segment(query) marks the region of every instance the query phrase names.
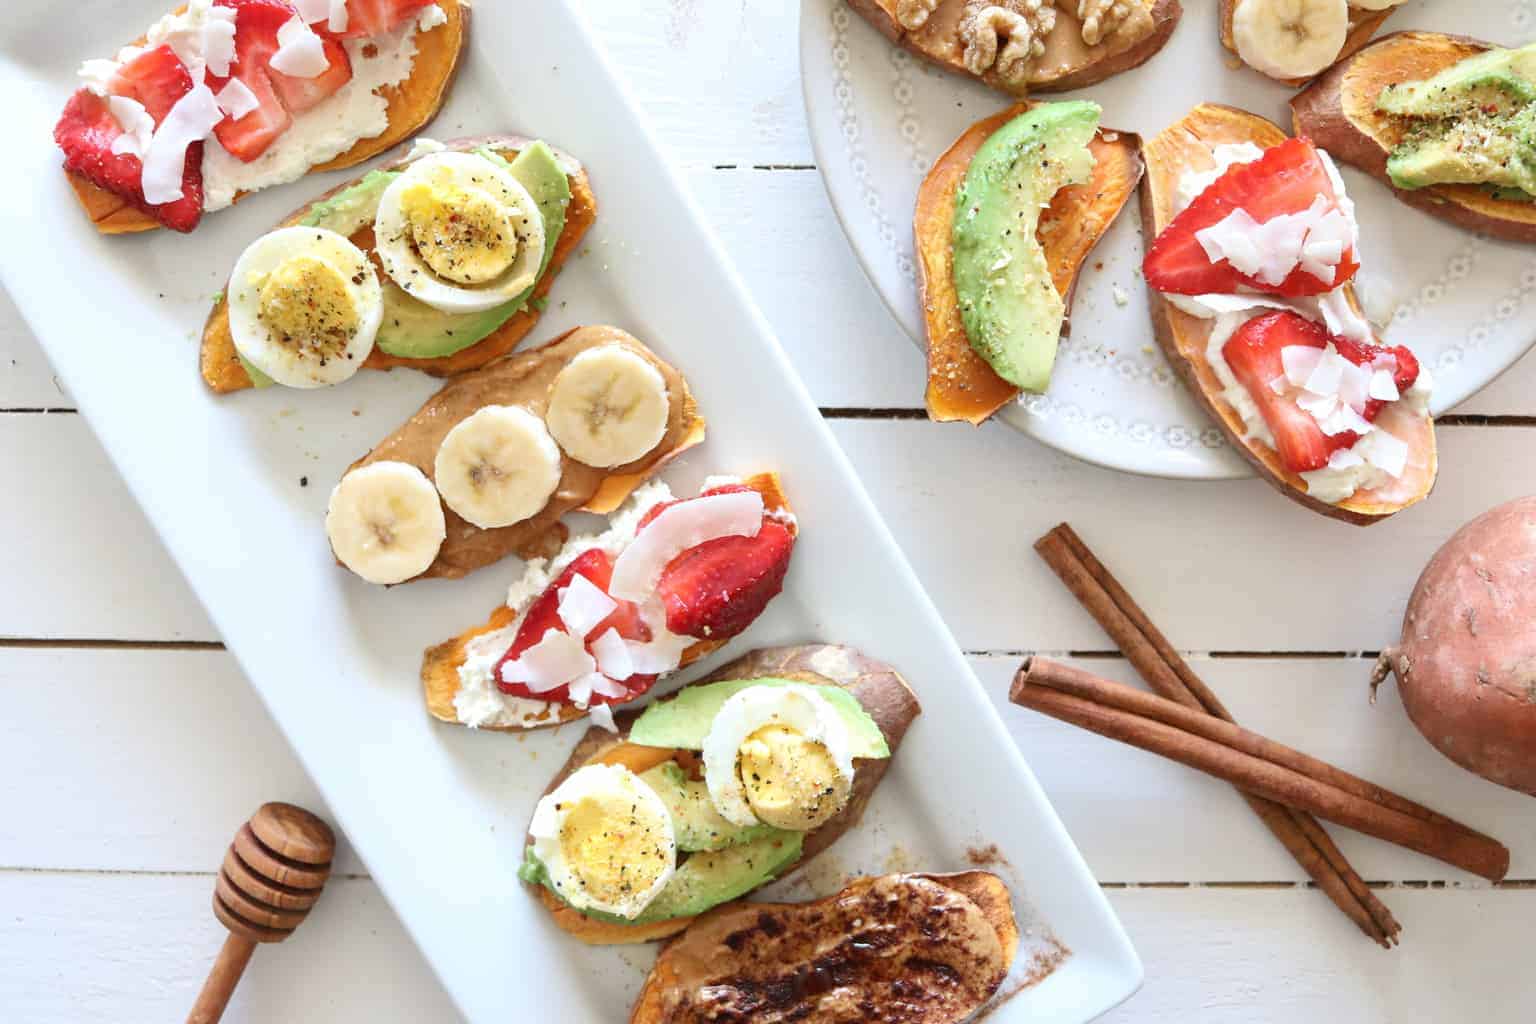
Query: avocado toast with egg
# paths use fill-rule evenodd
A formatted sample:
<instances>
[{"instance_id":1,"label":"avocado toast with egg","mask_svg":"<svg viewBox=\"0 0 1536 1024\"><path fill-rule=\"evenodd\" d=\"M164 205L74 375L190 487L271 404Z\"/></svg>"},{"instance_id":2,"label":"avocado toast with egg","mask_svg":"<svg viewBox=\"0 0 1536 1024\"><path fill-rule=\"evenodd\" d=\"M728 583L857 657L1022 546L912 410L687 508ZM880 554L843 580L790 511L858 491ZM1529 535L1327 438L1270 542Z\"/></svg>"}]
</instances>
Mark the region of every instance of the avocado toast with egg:
<instances>
[{"instance_id":1,"label":"avocado toast with egg","mask_svg":"<svg viewBox=\"0 0 1536 1024\"><path fill-rule=\"evenodd\" d=\"M639 943L680 933L700 913L729 902L805 864L856 823L920 708L916 696L893 668L849 647L815 644L753 651L639 714L621 715L617 734L594 727L584 735L534 811L521 875L561 928L588 944Z\"/></svg>"},{"instance_id":2,"label":"avocado toast with egg","mask_svg":"<svg viewBox=\"0 0 1536 1024\"><path fill-rule=\"evenodd\" d=\"M360 368L384 370L407 366L435 376L450 376L480 367L516 348L538 320L555 278L596 218L596 202L586 173L577 159L534 138L500 135L458 139L441 145L420 140L408 155L328 192L295 212L247 250L236 270L271 249L266 265L233 278L215 303L202 332L200 367L206 385L219 394L278 382L306 388L341 382ZM313 302L290 303L286 316L278 275L294 268L290 296L303 300L327 292L350 299L319 308L339 310L335 318L315 314ZM311 235L345 258L315 256ZM325 333L340 334L342 344L324 345ZM358 292L376 289L377 299Z\"/></svg>"}]
</instances>

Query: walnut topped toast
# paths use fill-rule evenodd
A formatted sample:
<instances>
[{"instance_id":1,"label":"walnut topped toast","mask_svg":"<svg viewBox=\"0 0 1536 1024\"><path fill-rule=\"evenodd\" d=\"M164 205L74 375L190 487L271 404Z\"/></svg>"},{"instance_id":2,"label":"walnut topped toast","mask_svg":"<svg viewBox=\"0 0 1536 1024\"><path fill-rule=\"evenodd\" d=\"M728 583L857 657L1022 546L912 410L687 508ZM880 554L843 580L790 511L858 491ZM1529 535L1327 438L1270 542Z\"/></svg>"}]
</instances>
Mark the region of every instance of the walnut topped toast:
<instances>
[{"instance_id":1,"label":"walnut topped toast","mask_svg":"<svg viewBox=\"0 0 1536 1024\"><path fill-rule=\"evenodd\" d=\"M814 644L754 651L637 714L620 715L616 734L594 726L583 736L533 813L522 876L562 930L589 944L638 943L675 935L702 913L800 867L856 824L920 706L896 670L849 647ZM609 827L615 812L632 821L623 831Z\"/></svg>"},{"instance_id":2,"label":"walnut topped toast","mask_svg":"<svg viewBox=\"0 0 1536 1024\"><path fill-rule=\"evenodd\" d=\"M1020 936L1008 889L995 874L975 870L951 874L901 874L856 879L836 894L808 903L739 903L709 911L663 947L632 1010L629 1024L698 1024L725 1019L806 1020L868 1024L956 1024L969 1019L996 994L1016 957ZM829 971L835 982L830 986L807 983Z\"/></svg>"},{"instance_id":3,"label":"walnut topped toast","mask_svg":"<svg viewBox=\"0 0 1536 1024\"><path fill-rule=\"evenodd\" d=\"M1165 45L1183 13L1179 0L849 0L849 5L895 44L949 71L971 77L1008 94L1021 97L1032 91L1070 90L1086 87L1146 62Z\"/></svg>"},{"instance_id":4,"label":"walnut topped toast","mask_svg":"<svg viewBox=\"0 0 1536 1024\"><path fill-rule=\"evenodd\" d=\"M71 96L55 129L69 183L97 230L109 235L165 228L191 232L204 214L227 206L254 190L286 183L308 172L342 169L358 165L418 133L439 111L461 60L470 17L467 0L348 0L343 4L290 3L286 0L188 0L112 59L86 61L79 72L84 84ZM346 123L330 125L338 110L348 114Z\"/></svg>"}]
</instances>

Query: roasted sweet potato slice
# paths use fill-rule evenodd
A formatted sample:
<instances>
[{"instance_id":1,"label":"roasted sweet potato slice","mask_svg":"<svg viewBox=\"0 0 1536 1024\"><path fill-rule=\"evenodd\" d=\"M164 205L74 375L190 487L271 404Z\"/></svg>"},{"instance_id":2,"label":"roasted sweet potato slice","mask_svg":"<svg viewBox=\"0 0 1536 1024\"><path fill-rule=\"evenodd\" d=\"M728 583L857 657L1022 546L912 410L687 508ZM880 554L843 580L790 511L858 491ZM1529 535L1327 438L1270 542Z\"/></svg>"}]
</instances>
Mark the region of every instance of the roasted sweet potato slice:
<instances>
[{"instance_id":1,"label":"roasted sweet potato slice","mask_svg":"<svg viewBox=\"0 0 1536 1024\"><path fill-rule=\"evenodd\" d=\"M1392 189L1400 200L1425 212L1465 228L1512 241L1536 242L1536 203L1501 198L1475 185L1455 184L1412 190L1395 187L1386 171L1387 157L1403 138L1404 128L1400 120L1376 111L1376 102L1386 85L1425 80L1459 62L1491 48L1491 44L1463 37L1423 32L1402 32L1386 36L1330 69L1291 101L1296 133L1307 135L1339 160L1372 175Z\"/></svg>"},{"instance_id":2,"label":"roasted sweet potato slice","mask_svg":"<svg viewBox=\"0 0 1536 1024\"><path fill-rule=\"evenodd\" d=\"M547 267L539 279L529 302L494 331L476 343L448 356L425 358L411 358L392 355L374 347L363 364L364 369L385 370L406 366L437 377L448 377L481 367L514 350L535 324L555 279L596 218L596 202L585 170L575 158L557 148L555 154L568 176L572 195L566 210L566 221ZM200 366L205 383L215 392L226 393L253 387L251 378L238 357L229 326L227 301L221 294L207 318L201 339ZM448 149L469 151L486 145L509 160L533 139L510 135L463 138L446 143ZM314 206L357 183L357 178L333 189L290 214L278 227L298 223ZM366 225L350 237L365 253L373 249L372 225ZM386 171L404 165L409 159L405 157L379 168Z\"/></svg>"},{"instance_id":3,"label":"roasted sweet potato slice","mask_svg":"<svg viewBox=\"0 0 1536 1024\"><path fill-rule=\"evenodd\" d=\"M955 196L974 154L991 134L1032 106L1021 103L973 125L937 160L919 188L914 217L914 237L928 354L926 404L930 418L938 422L962 420L978 425L1020 394L1019 390L996 374L985 360L972 349L961 319L952 268L952 236ZM1036 236L1044 248L1057 292L1065 297L1068 310L1081 266L1135 191L1143 170L1138 135L1101 128L1090 145L1097 161L1090 181L1060 190L1041 219Z\"/></svg>"},{"instance_id":4,"label":"roasted sweet potato slice","mask_svg":"<svg viewBox=\"0 0 1536 1024\"><path fill-rule=\"evenodd\" d=\"M839 686L850 692L880 728L893 758L908 728L921 710L916 696L895 668L850 647L826 643L754 650L713 672L699 682L778 677ZM639 771L688 752L664 751L628 743L626 738L638 711L617 715L618 735L594 726L587 731L545 791L549 793L578 768L590 763L621 763ZM587 917L566 905L540 885L535 894L561 928L586 944L600 945L640 943L665 938L683 931L697 918L687 917L643 924L621 924ZM891 758L856 759L853 785L847 805L829 821L805 835L800 858L778 875L784 877L820 853L858 822L872 794L891 763ZM995 899L989 905L997 912Z\"/></svg>"},{"instance_id":5,"label":"roasted sweet potato slice","mask_svg":"<svg viewBox=\"0 0 1536 1024\"><path fill-rule=\"evenodd\" d=\"M937 0L917 28L903 23L902 12L909 0L848 0L849 5L897 45L951 72L975 78L996 89L1020 97L1031 91L1053 91L1083 88L1144 63L1164 46L1182 15L1180 0L1130 0L1131 11L1122 28L1092 46L1085 43L1075 5L1059 5L1054 28L1044 39L1045 54L1031 60L1023 78L1012 82L997 75L995 68L978 75L966 67L964 32L971 14L982 5L973 0Z\"/></svg>"},{"instance_id":6,"label":"roasted sweet potato slice","mask_svg":"<svg viewBox=\"0 0 1536 1024\"><path fill-rule=\"evenodd\" d=\"M497 606L484 624L428 649L423 656L421 677L427 710L433 717L450 724L460 724L453 700L460 689L459 669L467 659L467 645L476 637L511 624L517 616L512 609L503 604ZM765 507L772 510L791 511L777 474L763 473L747 477L744 481L763 495ZM683 652L682 666L691 665L719 649L727 640L702 640ZM538 727L557 725L586 715L569 704L560 708L558 720L541 723ZM523 732L527 727L509 726L484 726L480 728L496 731ZM637 485L642 474L632 474ZM589 502L584 511L596 511Z\"/></svg>"},{"instance_id":7,"label":"roasted sweet potato slice","mask_svg":"<svg viewBox=\"0 0 1536 1024\"><path fill-rule=\"evenodd\" d=\"M1366 45L1395 8L1373 11L1351 6L1349 13L1349 31L1344 45L1336 59L1341 60L1350 56ZM1237 50L1233 29L1234 13L1243 0L1221 0L1219 12L1221 44L1235 55ZM1285 84L1299 86L1306 84L1309 79L1277 79Z\"/></svg>"},{"instance_id":8,"label":"roasted sweet potato slice","mask_svg":"<svg viewBox=\"0 0 1536 1024\"><path fill-rule=\"evenodd\" d=\"M437 115L456 73L468 31L470 12L465 0L436 0L448 19L440 26L419 35L411 75L399 85L382 91L388 101L389 128L378 136L359 140L351 149L311 170L322 171L344 169L362 163L416 134ZM94 226L103 234L137 233L161 228L160 222L77 174L67 174L71 186Z\"/></svg>"},{"instance_id":9,"label":"roasted sweet potato slice","mask_svg":"<svg viewBox=\"0 0 1536 1024\"><path fill-rule=\"evenodd\" d=\"M1359 525L1373 524L1425 498L1433 487L1438 467L1433 422L1427 417L1415 416L1396 403L1383 410L1377 423L1410 446L1409 464L1402 477L1380 489L1360 492L1336 506L1307 495L1305 481L1285 468L1274 448L1246 438L1242 417L1222 396L1223 388L1205 355L1211 323L1177 309L1155 290L1149 289L1154 329L1167 360L1234 446L1265 479L1288 497L1319 513ZM1173 218L1178 181L1187 170L1211 168L1214 146L1247 141L1266 149L1285 140L1285 131L1258 115L1226 106L1203 104L1147 142L1144 151L1147 169L1141 185L1140 201L1144 236L1153 240ZM1348 299L1359 308L1351 288Z\"/></svg>"},{"instance_id":10,"label":"roasted sweet potato slice","mask_svg":"<svg viewBox=\"0 0 1536 1024\"><path fill-rule=\"evenodd\" d=\"M1017 950L1018 931L1007 887L995 874L971 870L957 874L909 874L856 879L838 893L810 903L739 903L708 912L662 950L638 997L629 1024L678 1024L770 1014L781 1020L897 1020L936 1024L960 1024L991 998L1006 977ZM829 957L838 957L837 989L831 997L819 987L796 983ZM857 935L879 933L879 945L850 943ZM837 1011L858 1006L858 1017Z\"/></svg>"}]
</instances>

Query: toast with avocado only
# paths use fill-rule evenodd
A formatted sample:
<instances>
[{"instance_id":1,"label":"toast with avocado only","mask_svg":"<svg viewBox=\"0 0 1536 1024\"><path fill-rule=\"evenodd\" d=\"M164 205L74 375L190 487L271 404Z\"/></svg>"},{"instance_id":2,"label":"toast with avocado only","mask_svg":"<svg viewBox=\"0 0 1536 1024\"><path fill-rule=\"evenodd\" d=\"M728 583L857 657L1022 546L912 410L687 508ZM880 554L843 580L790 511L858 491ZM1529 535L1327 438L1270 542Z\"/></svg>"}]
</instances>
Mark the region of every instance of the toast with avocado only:
<instances>
[{"instance_id":1,"label":"toast with avocado only","mask_svg":"<svg viewBox=\"0 0 1536 1024\"><path fill-rule=\"evenodd\" d=\"M1219 28L1221 44L1251 68L1283 84L1301 86L1335 62L1344 59L1365 46L1402 0L1251 0L1219 0Z\"/></svg>"},{"instance_id":2,"label":"toast with avocado only","mask_svg":"<svg viewBox=\"0 0 1536 1024\"><path fill-rule=\"evenodd\" d=\"M914 236L927 349L926 407L931 420L981 423L1025 390L1040 391L1047 385L1058 339L1065 334L1078 274L1085 260L1134 194L1143 170L1138 136L1097 127L1097 107L1080 103L1020 104L973 124L935 163L919 187L914 216Z\"/></svg>"},{"instance_id":3,"label":"toast with avocado only","mask_svg":"<svg viewBox=\"0 0 1536 1024\"><path fill-rule=\"evenodd\" d=\"M538 320L556 277L596 218L596 203L586 172L574 157L541 141L511 134L460 139L441 144L419 139L409 154L332 190L298 210L248 248L203 325L199 365L206 385L219 394L279 382L300 388L343 382L360 368L379 370L408 367L442 378L476 369L514 350ZM285 315L283 299L324 294L327 287L348 301L318 306L341 314L324 319L310 302ZM296 266L308 271L286 292L269 287ZM356 266L358 275L327 279L329 266ZM320 343L328 331L342 340L329 346ZM463 254L478 255L482 265L468 263ZM316 228L313 240L295 228Z\"/></svg>"},{"instance_id":4,"label":"toast with avocado only","mask_svg":"<svg viewBox=\"0 0 1536 1024\"><path fill-rule=\"evenodd\" d=\"M289 182L309 172L342 169L357 165L417 134L438 113L459 65L468 33L468 0L348 0L343 4L295 0L189 0L112 59L86 61L81 68L82 86L71 96L55 129L70 186L98 231L109 235L165 228L193 231L204 213L223 208L253 191Z\"/></svg>"},{"instance_id":5,"label":"toast with avocado only","mask_svg":"<svg viewBox=\"0 0 1536 1024\"><path fill-rule=\"evenodd\" d=\"M849 5L895 44L949 71L974 78L994 88L1019 98L1032 91L1053 91L1083 88L1146 62L1166 44L1183 12L1178 0L993 0L848 0Z\"/></svg>"},{"instance_id":6,"label":"toast with avocado only","mask_svg":"<svg viewBox=\"0 0 1536 1024\"><path fill-rule=\"evenodd\" d=\"M1510 50L1468 38L1425 32L1399 32L1384 37L1327 71L1291 101L1296 133L1311 137L1334 157L1369 174L1391 187L1400 200L1440 219L1502 239L1525 243L1536 240L1536 45Z\"/></svg>"},{"instance_id":7,"label":"toast with avocado only","mask_svg":"<svg viewBox=\"0 0 1536 1024\"><path fill-rule=\"evenodd\" d=\"M1000 988L1016 956L1020 935L1008 888L995 874L975 870L951 874L900 874L856 879L836 894L808 903L738 903L708 912L664 946L646 980L630 1016L630 1024L703 1024L708 1021L762 1019L874 1024L899 1021L905 1024L959 1024L978 1012ZM835 963L835 988L803 983Z\"/></svg>"},{"instance_id":8,"label":"toast with avocado only","mask_svg":"<svg viewBox=\"0 0 1536 1024\"><path fill-rule=\"evenodd\" d=\"M675 935L703 913L799 868L855 825L919 710L918 700L895 669L849 647L815 644L753 651L640 713L620 715L617 734L593 727L582 738L534 811L521 875L559 927L588 944L639 943ZM616 815L625 819L625 829L610 828Z\"/></svg>"},{"instance_id":9,"label":"toast with avocado only","mask_svg":"<svg viewBox=\"0 0 1536 1024\"><path fill-rule=\"evenodd\" d=\"M428 578L457 578L514 554L527 559L550 554L567 539L562 517L577 509L606 515L672 458L703 440L705 429L683 376L628 333L609 325L575 328L537 349L510 355L449 381L398 428L350 466L332 494L325 527L339 561L371 583L392 584Z\"/></svg>"},{"instance_id":10,"label":"toast with avocado only","mask_svg":"<svg viewBox=\"0 0 1536 1024\"><path fill-rule=\"evenodd\" d=\"M639 486L602 532L573 537L556 552L530 561L486 623L425 651L420 671L428 713L443 722L498 731L517 731L555 725L590 714L610 725L613 707L638 699L662 677L703 659L750 626L782 588L799 528L775 473L710 479L697 497L678 500L660 480Z\"/></svg>"},{"instance_id":11,"label":"toast with avocado only","mask_svg":"<svg viewBox=\"0 0 1536 1024\"><path fill-rule=\"evenodd\" d=\"M1362 314L1351 283L1357 269L1358 227L1342 181L1326 154L1255 114L1205 103L1146 143L1140 210L1148 251L1143 265L1156 335L1168 361L1234 446L1272 486L1309 509L1358 525L1371 525L1423 499L1432 490L1437 470L1435 434L1427 406L1432 382L1409 348L1383 346Z\"/></svg>"}]
</instances>

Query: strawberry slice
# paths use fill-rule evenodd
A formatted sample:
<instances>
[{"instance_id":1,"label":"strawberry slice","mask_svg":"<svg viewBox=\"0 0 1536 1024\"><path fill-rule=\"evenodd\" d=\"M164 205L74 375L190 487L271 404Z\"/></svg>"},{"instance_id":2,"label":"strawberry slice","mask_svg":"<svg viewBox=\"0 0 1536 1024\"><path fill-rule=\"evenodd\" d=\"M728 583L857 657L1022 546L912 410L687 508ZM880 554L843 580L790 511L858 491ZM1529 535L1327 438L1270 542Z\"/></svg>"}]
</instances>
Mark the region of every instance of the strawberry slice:
<instances>
[{"instance_id":1,"label":"strawberry slice","mask_svg":"<svg viewBox=\"0 0 1536 1024\"><path fill-rule=\"evenodd\" d=\"M344 86L352 77L351 65L345 49L338 40L322 36L323 47L329 63L327 70L312 78L298 78L267 68L273 87L280 101L290 114L298 114L312 108Z\"/></svg>"},{"instance_id":2,"label":"strawberry slice","mask_svg":"<svg viewBox=\"0 0 1536 1024\"><path fill-rule=\"evenodd\" d=\"M555 579L529 607L523 616L512 644L497 662L492 675L500 691L509 695L559 703L570 702L569 687L562 686L552 690L535 693L522 683L509 683L502 679L501 668L541 640L549 630L565 630L558 613L559 593L578 573L607 594L613 572L613 559L605 550L593 549L576 558L560 576ZM638 608L631 602L614 599L618 608L582 638L589 651L593 642L611 628L616 629L623 638L644 642L650 639L649 631L640 620ZM635 674L619 681L627 691L616 697L593 693L587 704L620 703L634 699L646 692L656 681L656 675Z\"/></svg>"},{"instance_id":3,"label":"strawberry slice","mask_svg":"<svg viewBox=\"0 0 1536 1024\"><path fill-rule=\"evenodd\" d=\"M191 91L194 84L189 71L169 45L162 45L143 52L131 61L120 67L107 87L112 94L134 99L142 105L158 126L178 100Z\"/></svg>"},{"instance_id":4,"label":"strawberry slice","mask_svg":"<svg viewBox=\"0 0 1536 1024\"><path fill-rule=\"evenodd\" d=\"M203 143L197 142L188 147L182 185L183 197L170 203L153 205L146 202L142 189L143 164L136 155L111 153L112 142L123 133L102 97L82 88L72 95L55 129L54 138L65 154L64 166L67 171L81 175L95 185L119 196L172 230L189 233L196 227L202 214L203 196L201 167Z\"/></svg>"},{"instance_id":5,"label":"strawberry slice","mask_svg":"<svg viewBox=\"0 0 1536 1024\"><path fill-rule=\"evenodd\" d=\"M386 33L432 4L437 0L347 0L346 5L348 16L346 29L334 35L340 38L358 38L378 36ZM323 30L326 22L320 22L314 27L318 30Z\"/></svg>"},{"instance_id":6,"label":"strawberry slice","mask_svg":"<svg viewBox=\"0 0 1536 1024\"><path fill-rule=\"evenodd\" d=\"M787 527L766 514L755 537L738 536L717 538L690 549L672 561L662 573L657 592L666 611L668 630L676 634L714 640L729 639L745 630L781 590L796 538ZM734 484L708 489L698 497L751 490L747 486ZM664 509L680 502L658 503L639 522L640 530Z\"/></svg>"},{"instance_id":7,"label":"strawberry slice","mask_svg":"<svg viewBox=\"0 0 1536 1024\"><path fill-rule=\"evenodd\" d=\"M1356 365L1367 365L1373 363L1377 357L1385 353L1393 355L1396 360L1394 382L1400 395L1416 382L1421 371L1416 356L1405 346L1390 347L1365 345L1340 336L1335 336L1331 339L1342 356ZM1385 400L1372 398L1368 400L1361 414L1367 421L1374 422L1382 408L1387 404Z\"/></svg>"},{"instance_id":8,"label":"strawberry slice","mask_svg":"<svg viewBox=\"0 0 1536 1024\"><path fill-rule=\"evenodd\" d=\"M289 20L297 16L295 9L281 0L215 0L218 5L234 9L236 13L235 52L228 78L207 75L208 86L217 94L231 78L240 80L256 98L258 106L241 118L227 117L214 128L215 135L225 150L243 162L250 162L260 156L291 123L291 115L280 97L268 67L269 58L278 50L277 31Z\"/></svg>"},{"instance_id":9,"label":"strawberry slice","mask_svg":"<svg viewBox=\"0 0 1536 1024\"><path fill-rule=\"evenodd\" d=\"M1278 287L1242 273L1225 260L1213 264L1195 234L1223 220L1236 209L1246 211L1256 222L1263 223L1281 215L1305 212L1319 195L1337 201L1330 175L1312 141L1296 137L1267 150L1260 160L1231 167L1173 220L1153 242L1142 265L1147 282L1160 292L1190 295L1233 292L1243 285L1269 295L1299 296L1325 293L1351 280L1359 267L1353 247L1345 250L1332 282L1324 282L1298 265Z\"/></svg>"}]
</instances>

